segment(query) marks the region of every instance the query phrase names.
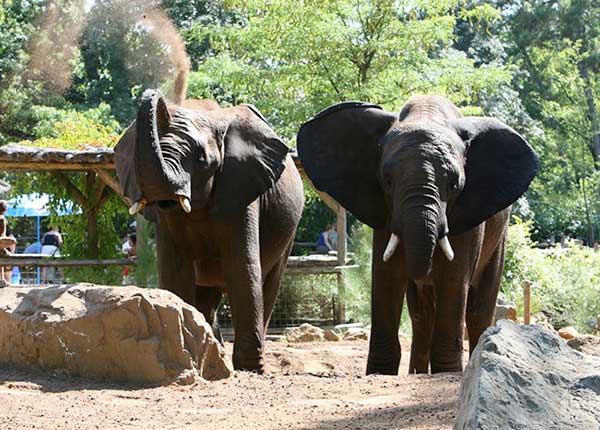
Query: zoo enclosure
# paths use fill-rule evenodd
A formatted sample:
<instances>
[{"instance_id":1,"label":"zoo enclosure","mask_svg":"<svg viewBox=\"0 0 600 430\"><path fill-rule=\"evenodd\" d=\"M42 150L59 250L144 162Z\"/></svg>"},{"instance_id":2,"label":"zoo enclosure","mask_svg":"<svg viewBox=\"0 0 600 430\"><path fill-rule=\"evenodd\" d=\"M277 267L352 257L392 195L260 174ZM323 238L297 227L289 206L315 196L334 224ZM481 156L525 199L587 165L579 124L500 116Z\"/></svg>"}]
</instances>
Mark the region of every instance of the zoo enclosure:
<instances>
[{"instance_id":1,"label":"zoo enclosure","mask_svg":"<svg viewBox=\"0 0 600 430\"><path fill-rule=\"evenodd\" d=\"M98 235L93 221L97 220L99 210L112 191L130 208L132 201L124 195L115 173L115 155L113 149L102 147L89 147L84 150L66 150L34 147L11 144L0 148L0 168L4 171L43 171L50 172L53 178L67 189L73 199L82 207L90 225L89 232L90 236ZM282 290L293 288L314 288L297 282L298 277L316 275L317 279L325 277L336 277L337 288L330 298L317 303L318 315L296 315L292 318L285 314L285 305L276 308L272 321L273 325L285 325L288 320L298 321L320 319L340 323L346 321L346 306L343 299L345 294L345 271L358 267L347 257L346 210L330 196L317 190L306 175L298 157L293 152L292 156L302 177L317 193L326 205L335 213L338 236L337 251L336 255L293 256L289 258L285 274L286 282ZM126 259L83 259L77 260L60 257L56 258L34 254L22 254L0 258L0 265L26 267L101 267L135 265L133 261ZM86 174L85 186L94 192L86 195L63 172L81 172ZM310 300L309 294L301 300Z\"/></svg>"}]
</instances>

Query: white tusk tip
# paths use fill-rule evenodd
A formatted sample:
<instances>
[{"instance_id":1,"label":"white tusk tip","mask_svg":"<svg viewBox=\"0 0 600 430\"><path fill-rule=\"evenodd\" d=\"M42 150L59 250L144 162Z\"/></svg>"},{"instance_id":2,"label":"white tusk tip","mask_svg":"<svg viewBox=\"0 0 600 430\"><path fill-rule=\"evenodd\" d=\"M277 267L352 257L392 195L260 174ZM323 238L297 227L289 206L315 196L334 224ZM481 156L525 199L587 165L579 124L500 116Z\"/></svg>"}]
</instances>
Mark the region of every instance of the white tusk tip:
<instances>
[{"instance_id":1,"label":"white tusk tip","mask_svg":"<svg viewBox=\"0 0 600 430\"><path fill-rule=\"evenodd\" d=\"M146 201L142 199L134 203L129 209L129 214L133 216L134 215L135 215L143 209L146 205Z\"/></svg>"},{"instance_id":2,"label":"white tusk tip","mask_svg":"<svg viewBox=\"0 0 600 430\"><path fill-rule=\"evenodd\" d=\"M444 236L443 238L438 241L438 243L441 249L449 261L453 261L454 257L454 252L449 241L447 236Z\"/></svg>"},{"instance_id":3,"label":"white tusk tip","mask_svg":"<svg viewBox=\"0 0 600 430\"><path fill-rule=\"evenodd\" d=\"M182 208L186 213L190 213L192 209L191 206L189 199L183 196L180 196L179 201Z\"/></svg>"}]
</instances>

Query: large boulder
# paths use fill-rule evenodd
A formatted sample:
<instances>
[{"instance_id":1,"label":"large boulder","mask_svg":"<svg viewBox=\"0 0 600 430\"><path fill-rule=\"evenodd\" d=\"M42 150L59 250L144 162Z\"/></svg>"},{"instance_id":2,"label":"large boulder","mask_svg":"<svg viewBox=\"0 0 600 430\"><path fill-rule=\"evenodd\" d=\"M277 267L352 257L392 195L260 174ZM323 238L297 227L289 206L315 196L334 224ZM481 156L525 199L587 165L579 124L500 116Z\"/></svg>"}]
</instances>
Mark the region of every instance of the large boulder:
<instances>
[{"instance_id":1,"label":"large boulder","mask_svg":"<svg viewBox=\"0 0 600 430\"><path fill-rule=\"evenodd\" d=\"M554 332L539 326L531 325L518 325L509 321L500 321L496 327L491 327L482 335L465 371L461 388L459 409L454 429L524 429L533 430L564 429L596 429L600 427L600 358L583 354L572 349Z\"/></svg>"},{"instance_id":2,"label":"large boulder","mask_svg":"<svg viewBox=\"0 0 600 430\"><path fill-rule=\"evenodd\" d=\"M133 287L106 287L89 284L78 284L43 288L0 288L0 363L32 366L63 371L79 376L152 384L191 383L200 378L214 380L229 377L233 372L231 364L202 314L168 291Z\"/></svg>"},{"instance_id":3,"label":"large boulder","mask_svg":"<svg viewBox=\"0 0 600 430\"><path fill-rule=\"evenodd\" d=\"M317 342L324 341L325 339L323 330L308 323L304 323L297 327L290 329L286 332L286 335L288 342Z\"/></svg>"}]
</instances>

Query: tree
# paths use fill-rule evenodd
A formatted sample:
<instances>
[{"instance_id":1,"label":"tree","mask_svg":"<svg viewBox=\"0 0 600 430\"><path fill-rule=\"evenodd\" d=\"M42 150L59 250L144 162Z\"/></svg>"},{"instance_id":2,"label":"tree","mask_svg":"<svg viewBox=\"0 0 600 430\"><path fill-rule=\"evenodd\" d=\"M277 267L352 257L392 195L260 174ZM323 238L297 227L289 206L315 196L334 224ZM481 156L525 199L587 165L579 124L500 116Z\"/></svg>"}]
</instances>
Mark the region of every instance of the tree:
<instances>
[{"instance_id":1,"label":"tree","mask_svg":"<svg viewBox=\"0 0 600 430\"><path fill-rule=\"evenodd\" d=\"M283 135L291 140L301 123L326 106L342 100L357 99L383 104L387 109L398 110L410 94L439 92L448 95L457 103L464 106L476 101L479 92L509 80L510 74L501 65L477 67L464 53L453 49L454 29L458 16L468 11L461 9L461 1L417 1L408 3L342 0L293 2L289 0L268 1L231 1L232 8L245 24L221 25L212 26L210 39L216 54L200 65L192 81L205 83L211 91L217 90L223 101L231 103L249 102L257 105ZM194 95L205 95L201 85L191 86ZM472 19L477 19L477 13L472 13Z\"/></svg>"}]
</instances>

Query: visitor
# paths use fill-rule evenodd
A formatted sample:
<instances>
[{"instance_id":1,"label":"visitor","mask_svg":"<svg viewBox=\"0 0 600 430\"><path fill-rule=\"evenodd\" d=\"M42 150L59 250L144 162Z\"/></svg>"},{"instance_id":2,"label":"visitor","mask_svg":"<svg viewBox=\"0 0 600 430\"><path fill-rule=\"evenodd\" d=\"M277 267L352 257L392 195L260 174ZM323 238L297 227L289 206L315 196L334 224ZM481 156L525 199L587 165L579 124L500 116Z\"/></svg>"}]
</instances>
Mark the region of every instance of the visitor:
<instances>
[{"instance_id":1,"label":"visitor","mask_svg":"<svg viewBox=\"0 0 600 430\"><path fill-rule=\"evenodd\" d=\"M43 236L41 242L42 247L41 248L40 254L57 257L61 255L59 249L63 242L62 236L57 226L52 226ZM45 284L55 280L57 272L55 267L42 267L41 282Z\"/></svg>"},{"instance_id":2,"label":"visitor","mask_svg":"<svg viewBox=\"0 0 600 430\"><path fill-rule=\"evenodd\" d=\"M42 246L41 241L37 241L27 246L23 252L23 254L41 254Z\"/></svg>"},{"instance_id":3,"label":"visitor","mask_svg":"<svg viewBox=\"0 0 600 430\"><path fill-rule=\"evenodd\" d=\"M16 240L4 215L8 209L8 206L5 200L0 200L0 236L4 241L5 243L0 250L1 256L9 256L15 253L16 247ZM2 285L9 285L11 280L12 266L5 266L0 268L0 270Z\"/></svg>"},{"instance_id":4,"label":"visitor","mask_svg":"<svg viewBox=\"0 0 600 430\"><path fill-rule=\"evenodd\" d=\"M135 260L137 256L137 237L136 233L131 233L127 235L127 247L124 243L122 250L126 251L127 257L131 260ZM132 268L128 265L123 267L123 285L127 285L134 284L135 280L133 276L133 272Z\"/></svg>"},{"instance_id":5,"label":"visitor","mask_svg":"<svg viewBox=\"0 0 600 430\"><path fill-rule=\"evenodd\" d=\"M41 253L47 255L54 255L62 245L63 241L62 236L57 226L52 226L49 231L44 234L41 241L42 247Z\"/></svg>"},{"instance_id":6,"label":"visitor","mask_svg":"<svg viewBox=\"0 0 600 430\"><path fill-rule=\"evenodd\" d=\"M137 237L136 233L130 233L128 236L128 257L134 259L137 255Z\"/></svg>"},{"instance_id":7,"label":"visitor","mask_svg":"<svg viewBox=\"0 0 600 430\"><path fill-rule=\"evenodd\" d=\"M337 230L333 225L333 231L329 234L328 235L328 239L331 246L333 250L337 250L338 244L338 235Z\"/></svg>"},{"instance_id":8,"label":"visitor","mask_svg":"<svg viewBox=\"0 0 600 430\"><path fill-rule=\"evenodd\" d=\"M128 256L129 254L130 249L129 234L127 233L125 233L122 238L121 252L126 255Z\"/></svg>"},{"instance_id":9,"label":"visitor","mask_svg":"<svg viewBox=\"0 0 600 430\"><path fill-rule=\"evenodd\" d=\"M329 238L330 234L334 231L334 225L327 225L325 230L319 234L318 239L316 245L316 252L320 254L328 254L333 248L330 243Z\"/></svg>"}]
</instances>

